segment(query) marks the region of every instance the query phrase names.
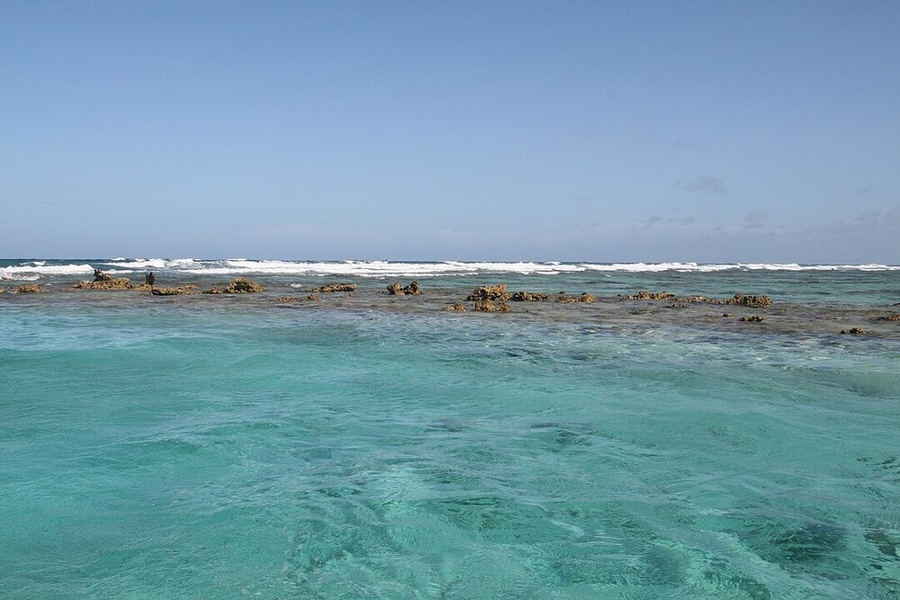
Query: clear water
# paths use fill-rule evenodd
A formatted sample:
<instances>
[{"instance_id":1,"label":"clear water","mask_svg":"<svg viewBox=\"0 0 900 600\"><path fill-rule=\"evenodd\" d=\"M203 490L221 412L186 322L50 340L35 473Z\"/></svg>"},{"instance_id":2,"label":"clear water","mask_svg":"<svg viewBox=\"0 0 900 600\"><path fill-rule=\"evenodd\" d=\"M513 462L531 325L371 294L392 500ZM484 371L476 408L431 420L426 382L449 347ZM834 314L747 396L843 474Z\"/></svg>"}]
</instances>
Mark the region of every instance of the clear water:
<instances>
[{"instance_id":1,"label":"clear water","mask_svg":"<svg viewBox=\"0 0 900 600\"><path fill-rule=\"evenodd\" d=\"M257 307L213 309L161 304L139 310L116 303L0 302L0 586L3 598L619 598L626 599L900 598L900 344L893 339L738 335L667 326L629 335L581 323L545 323L485 315L409 315L376 311L278 310Z\"/></svg>"}]
</instances>

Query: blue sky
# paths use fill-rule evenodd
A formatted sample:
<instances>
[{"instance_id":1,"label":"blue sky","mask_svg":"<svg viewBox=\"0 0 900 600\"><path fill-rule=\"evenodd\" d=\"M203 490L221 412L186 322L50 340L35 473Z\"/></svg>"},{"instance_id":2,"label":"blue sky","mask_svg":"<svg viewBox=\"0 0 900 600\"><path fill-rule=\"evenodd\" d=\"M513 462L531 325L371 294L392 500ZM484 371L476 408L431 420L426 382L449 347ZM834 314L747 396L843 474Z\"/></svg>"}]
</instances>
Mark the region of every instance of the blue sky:
<instances>
[{"instance_id":1,"label":"blue sky","mask_svg":"<svg viewBox=\"0 0 900 600\"><path fill-rule=\"evenodd\" d=\"M0 257L150 257L326 259L771 262L900 264L900 2L757 1L421 2L4 1L0 12Z\"/></svg>"}]
</instances>

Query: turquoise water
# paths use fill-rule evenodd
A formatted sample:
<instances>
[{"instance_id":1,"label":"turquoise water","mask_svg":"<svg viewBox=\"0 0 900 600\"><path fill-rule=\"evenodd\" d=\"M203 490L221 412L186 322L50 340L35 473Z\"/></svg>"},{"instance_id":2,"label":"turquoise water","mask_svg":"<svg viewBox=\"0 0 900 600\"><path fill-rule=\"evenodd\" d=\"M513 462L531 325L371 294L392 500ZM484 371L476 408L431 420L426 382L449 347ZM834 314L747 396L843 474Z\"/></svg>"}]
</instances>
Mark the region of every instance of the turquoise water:
<instances>
[{"instance_id":1,"label":"turquoise water","mask_svg":"<svg viewBox=\"0 0 900 600\"><path fill-rule=\"evenodd\" d=\"M380 311L282 310L257 306L209 308L160 304L138 310L123 302L6 302L0 305L0 583L3 598L717 598L899 598L900 592L900 346L894 339L737 335L666 325L637 334L577 322L547 323L491 315L405 314Z\"/></svg>"}]
</instances>

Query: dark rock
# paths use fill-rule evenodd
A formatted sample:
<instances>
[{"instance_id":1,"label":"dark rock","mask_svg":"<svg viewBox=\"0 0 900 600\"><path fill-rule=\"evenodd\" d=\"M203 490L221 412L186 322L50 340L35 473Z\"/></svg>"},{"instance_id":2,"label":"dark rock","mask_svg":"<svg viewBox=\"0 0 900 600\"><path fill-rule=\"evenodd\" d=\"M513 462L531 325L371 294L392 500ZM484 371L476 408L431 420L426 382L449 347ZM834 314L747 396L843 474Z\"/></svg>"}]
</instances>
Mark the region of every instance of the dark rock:
<instances>
[{"instance_id":1,"label":"dark rock","mask_svg":"<svg viewBox=\"0 0 900 600\"><path fill-rule=\"evenodd\" d=\"M744 316L740 318L741 323L742 322L762 322L765 318L761 315L752 315L750 316Z\"/></svg>"},{"instance_id":2,"label":"dark rock","mask_svg":"<svg viewBox=\"0 0 900 600\"><path fill-rule=\"evenodd\" d=\"M468 301L496 301L505 302L511 298L511 294L507 293L507 284L499 284L491 286L481 286L475 289L466 299Z\"/></svg>"},{"instance_id":3,"label":"dark rock","mask_svg":"<svg viewBox=\"0 0 900 600\"><path fill-rule=\"evenodd\" d=\"M512 294L510 299L513 301L537 302L548 301L548 294L536 293L528 291L520 291Z\"/></svg>"},{"instance_id":4,"label":"dark rock","mask_svg":"<svg viewBox=\"0 0 900 600\"><path fill-rule=\"evenodd\" d=\"M482 312L511 312L511 308L503 299L496 304L491 300L479 300L475 302L474 310Z\"/></svg>"},{"instance_id":5,"label":"dark rock","mask_svg":"<svg viewBox=\"0 0 900 600\"><path fill-rule=\"evenodd\" d=\"M842 329L840 333L842 334L859 335L865 335L867 332L860 328L855 327L848 330L846 330Z\"/></svg>"},{"instance_id":6,"label":"dark rock","mask_svg":"<svg viewBox=\"0 0 900 600\"><path fill-rule=\"evenodd\" d=\"M735 294L731 299L724 301L725 304L738 305L754 308L766 308L772 306L772 301L768 296L762 295L751 295Z\"/></svg>"},{"instance_id":7,"label":"dark rock","mask_svg":"<svg viewBox=\"0 0 900 600\"><path fill-rule=\"evenodd\" d=\"M152 295L159 296L187 295L194 293L196 286L194 283L181 286L173 287L165 287L153 288L149 291Z\"/></svg>"},{"instance_id":8,"label":"dark rock","mask_svg":"<svg viewBox=\"0 0 900 600\"><path fill-rule=\"evenodd\" d=\"M564 294L558 295L555 300L556 303L564 303L564 304L581 302L588 303L596 302L596 298L592 295L585 292L580 295L575 297Z\"/></svg>"},{"instance_id":9,"label":"dark rock","mask_svg":"<svg viewBox=\"0 0 900 600\"><path fill-rule=\"evenodd\" d=\"M642 290L636 294L624 297L629 300L666 300L675 298L675 295L667 292L657 292L655 293Z\"/></svg>"},{"instance_id":10,"label":"dark rock","mask_svg":"<svg viewBox=\"0 0 900 600\"><path fill-rule=\"evenodd\" d=\"M313 292L324 293L347 292L353 292L357 288L357 284L347 283L327 283L329 284L312 289Z\"/></svg>"},{"instance_id":11,"label":"dark rock","mask_svg":"<svg viewBox=\"0 0 900 600\"><path fill-rule=\"evenodd\" d=\"M91 290L127 290L134 289L134 287L127 278L110 278L104 274L105 279L97 279L95 274L95 281L87 281L77 282L73 287L74 289Z\"/></svg>"},{"instance_id":12,"label":"dark rock","mask_svg":"<svg viewBox=\"0 0 900 600\"><path fill-rule=\"evenodd\" d=\"M393 295L421 295L422 293L420 285L417 281L413 281L408 285L404 287L398 282L387 286L388 292Z\"/></svg>"},{"instance_id":13,"label":"dark rock","mask_svg":"<svg viewBox=\"0 0 900 600\"><path fill-rule=\"evenodd\" d=\"M247 278L240 277L233 280L223 288L216 287L202 292L205 294L233 294L256 293L264 291L264 287Z\"/></svg>"},{"instance_id":14,"label":"dark rock","mask_svg":"<svg viewBox=\"0 0 900 600\"><path fill-rule=\"evenodd\" d=\"M94 269L94 282L103 282L113 280L109 274L105 273L98 269Z\"/></svg>"}]
</instances>

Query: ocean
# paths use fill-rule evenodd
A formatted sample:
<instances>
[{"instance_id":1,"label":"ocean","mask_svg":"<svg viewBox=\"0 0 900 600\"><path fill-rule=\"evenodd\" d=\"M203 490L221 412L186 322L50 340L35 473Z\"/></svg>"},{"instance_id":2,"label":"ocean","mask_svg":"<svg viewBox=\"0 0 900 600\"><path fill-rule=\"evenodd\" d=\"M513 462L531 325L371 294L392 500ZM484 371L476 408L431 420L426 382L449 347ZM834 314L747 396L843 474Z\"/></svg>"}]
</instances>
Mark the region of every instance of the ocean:
<instances>
[{"instance_id":1,"label":"ocean","mask_svg":"<svg viewBox=\"0 0 900 600\"><path fill-rule=\"evenodd\" d=\"M195 260L123 259L0 260L0 597L16 599L74 598L657 599L900 599L900 319L900 267L885 265L765 265ZM159 286L197 285L197 292L245 276L267 287L262 294L155 296L145 291L73 291L75 282L92 279L94 269L141 284L151 270ZM508 314L444 311L478 287L497 284L549 294L549 302L515 303ZM686 297L731 298L735 293L768 295L770 309L687 301ZM422 296L389 296L388 283L419 281ZM313 290L327 282L354 282L355 291L330 294ZM554 295L595 294L598 302L556 303ZM627 299L640 290L671 292L672 300Z\"/></svg>"}]
</instances>

